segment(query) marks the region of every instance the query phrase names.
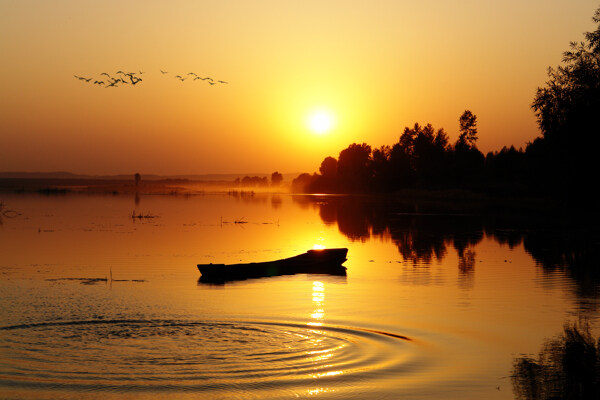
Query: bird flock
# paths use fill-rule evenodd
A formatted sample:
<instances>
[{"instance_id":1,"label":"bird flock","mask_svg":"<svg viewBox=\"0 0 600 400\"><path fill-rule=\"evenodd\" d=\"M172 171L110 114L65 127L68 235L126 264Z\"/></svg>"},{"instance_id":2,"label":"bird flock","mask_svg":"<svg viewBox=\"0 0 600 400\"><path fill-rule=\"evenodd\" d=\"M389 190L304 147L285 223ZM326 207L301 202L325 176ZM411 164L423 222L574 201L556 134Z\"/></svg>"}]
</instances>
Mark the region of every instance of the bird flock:
<instances>
[{"instance_id":1,"label":"bird flock","mask_svg":"<svg viewBox=\"0 0 600 400\"><path fill-rule=\"evenodd\" d=\"M134 86L143 81L141 75L146 74L142 71L134 72L125 72L120 70L112 74L112 75L103 71L97 78L74 75L74 77L82 82L103 87L117 87L123 85L130 85ZM186 80L193 81L199 80L205 82L211 86L229 83L227 81L214 79L211 77L205 76L207 77L201 76L193 72L189 72L186 74L180 75L176 75L173 77L181 82L185 82ZM169 72L161 69L160 72L163 76L169 75Z\"/></svg>"}]
</instances>

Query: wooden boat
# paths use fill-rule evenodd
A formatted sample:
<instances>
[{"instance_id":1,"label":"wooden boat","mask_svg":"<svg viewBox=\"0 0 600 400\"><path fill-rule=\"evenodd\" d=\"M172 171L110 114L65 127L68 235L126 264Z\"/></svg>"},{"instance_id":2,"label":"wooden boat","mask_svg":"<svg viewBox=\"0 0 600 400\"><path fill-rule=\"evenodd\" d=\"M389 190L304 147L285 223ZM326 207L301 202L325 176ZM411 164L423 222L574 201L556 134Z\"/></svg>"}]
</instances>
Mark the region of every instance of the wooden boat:
<instances>
[{"instance_id":1,"label":"wooden boat","mask_svg":"<svg viewBox=\"0 0 600 400\"><path fill-rule=\"evenodd\" d=\"M200 282L215 283L237 280L304 273L311 274L319 274L342 275L346 275L346 267L341 265L346 259L348 248L335 248L333 249L319 249L309 250L305 253L288 258L273 261L252 263L230 264L198 264L197 266L201 274Z\"/></svg>"}]
</instances>

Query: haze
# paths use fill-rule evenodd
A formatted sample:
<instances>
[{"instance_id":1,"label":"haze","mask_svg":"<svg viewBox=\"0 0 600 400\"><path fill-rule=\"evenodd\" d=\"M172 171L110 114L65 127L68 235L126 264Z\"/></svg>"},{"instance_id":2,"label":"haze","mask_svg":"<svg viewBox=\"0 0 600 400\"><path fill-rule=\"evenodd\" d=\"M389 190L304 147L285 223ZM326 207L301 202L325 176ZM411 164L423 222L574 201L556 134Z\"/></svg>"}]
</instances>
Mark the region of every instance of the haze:
<instances>
[{"instance_id":1,"label":"haze","mask_svg":"<svg viewBox=\"0 0 600 400\"><path fill-rule=\"evenodd\" d=\"M164 174L313 171L327 155L335 156L349 144L366 142L373 146L395 143L404 128L417 122L445 128L454 142L458 129L458 118L465 109L472 110L478 117L478 148L484 153L512 145L520 147L540 135L530 106L537 87L545 84L547 67L558 65L570 41L581 41L583 32L593 29L591 18L598 4L593 1L441 1L336 1L114 1L92 2L0 1L0 136L0 171L68 171L87 174L113 174L134 172ZM119 70L143 72L140 84L109 88L80 81L73 76L94 77ZM327 132L315 132L307 122L313 110L325 110L336 121ZM191 72L229 82L219 85L174 78Z\"/></svg>"}]
</instances>

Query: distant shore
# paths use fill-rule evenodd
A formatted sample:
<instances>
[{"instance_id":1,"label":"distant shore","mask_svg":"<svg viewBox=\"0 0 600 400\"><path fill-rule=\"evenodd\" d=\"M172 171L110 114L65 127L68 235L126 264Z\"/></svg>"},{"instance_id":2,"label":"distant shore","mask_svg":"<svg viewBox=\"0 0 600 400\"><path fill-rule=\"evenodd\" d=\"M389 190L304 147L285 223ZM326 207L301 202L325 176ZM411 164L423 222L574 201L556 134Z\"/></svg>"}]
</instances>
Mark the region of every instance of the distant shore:
<instances>
[{"instance_id":1,"label":"distant shore","mask_svg":"<svg viewBox=\"0 0 600 400\"><path fill-rule=\"evenodd\" d=\"M0 178L0 192L55 194L79 193L118 194L190 194L202 192L208 189L222 191L235 186L232 181L196 181L184 179L164 179L146 180L136 184L133 179L95 179L75 178L71 179L57 178Z\"/></svg>"},{"instance_id":2,"label":"distant shore","mask_svg":"<svg viewBox=\"0 0 600 400\"><path fill-rule=\"evenodd\" d=\"M122 195L195 195L213 192L250 192L258 194L267 192L276 193L290 193L289 186L284 183L278 187L248 187L237 184L233 181L199 181L183 179L161 179L141 181L136 185L134 179L68 179L48 178L44 179L26 178L0 178L0 193L37 193L43 195L65 195L71 193ZM494 210L525 212L545 211L560 208L556 199L518 196L503 196L475 191L455 189L449 190L403 189L388 194L354 194L349 196L371 198L377 201L384 200L403 207L409 205L424 212L484 212ZM294 194L301 197L347 196L343 194L330 195L325 194Z\"/></svg>"}]
</instances>

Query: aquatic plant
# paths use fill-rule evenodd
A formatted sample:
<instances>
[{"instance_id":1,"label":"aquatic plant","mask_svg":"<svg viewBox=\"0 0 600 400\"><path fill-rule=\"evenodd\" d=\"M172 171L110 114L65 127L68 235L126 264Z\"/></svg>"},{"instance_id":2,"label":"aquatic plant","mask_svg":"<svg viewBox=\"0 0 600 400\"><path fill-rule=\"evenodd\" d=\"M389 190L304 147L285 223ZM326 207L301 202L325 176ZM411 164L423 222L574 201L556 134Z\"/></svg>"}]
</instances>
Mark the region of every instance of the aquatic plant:
<instances>
[{"instance_id":1,"label":"aquatic plant","mask_svg":"<svg viewBox=\"0 0 600 400\"><path fill-rule=\"evenodd\" d=\"M548 340L542 348L537 360L527 356L516 358L513 367L512 381L516 398L529 400L562 399L576 400L581 399L598 399L600 394L600 365L598 341L591 335L589 321L579 321L578 323L566 324L562 335Z\"/></svg>"},{"instance_id":2,"label":"aquatic plant","mask_svg":"<svg viewBox=\"0 0 600 400\"><path fill-rule=\"evenodd\" d=\"M131 218L134 219L147 219L158 218L158 216L150 213L149 212L145 214L139 213L139 214L134 211L136 210L134 210L131 215Z\"/></svg>"},{"instance_id":3,"label":"aquatic plant","mask_svg":"<svg viewBox=\"0 0 600 400\"><path fill-rule=\"evenodd\" d=\"M11 218L15 217L21 214L14 210L7 208L6 204L3 200L1 201L0 202L0 224L2 221L2 217Z\"/></svg>"}]
</instances>

